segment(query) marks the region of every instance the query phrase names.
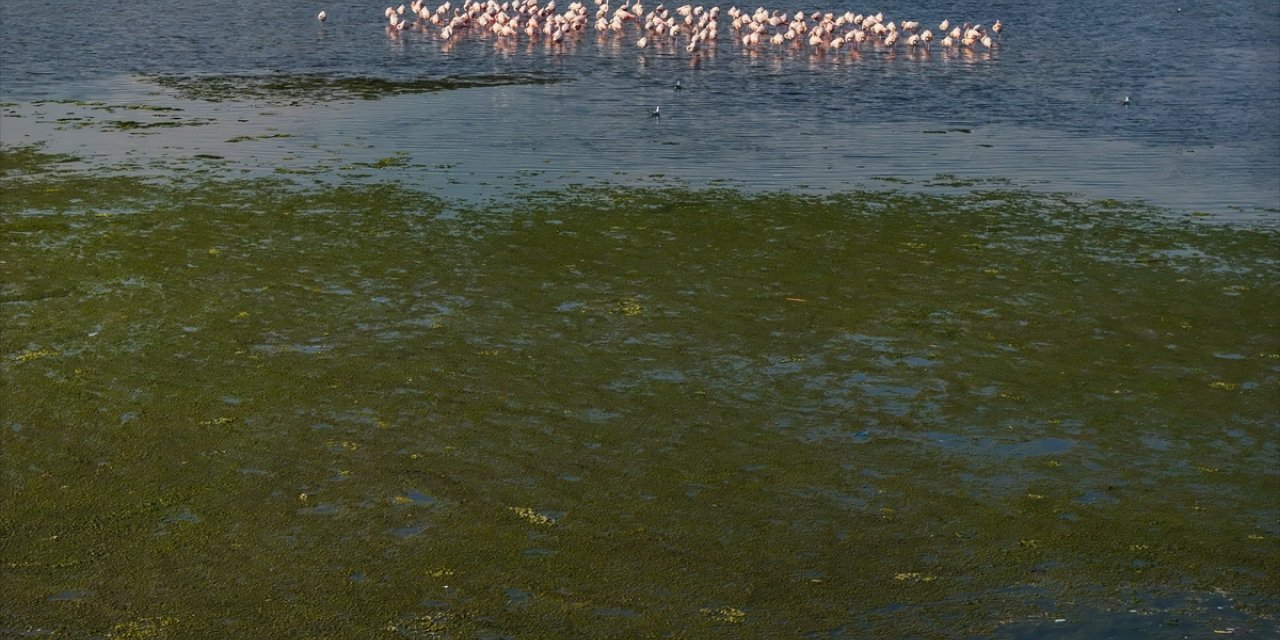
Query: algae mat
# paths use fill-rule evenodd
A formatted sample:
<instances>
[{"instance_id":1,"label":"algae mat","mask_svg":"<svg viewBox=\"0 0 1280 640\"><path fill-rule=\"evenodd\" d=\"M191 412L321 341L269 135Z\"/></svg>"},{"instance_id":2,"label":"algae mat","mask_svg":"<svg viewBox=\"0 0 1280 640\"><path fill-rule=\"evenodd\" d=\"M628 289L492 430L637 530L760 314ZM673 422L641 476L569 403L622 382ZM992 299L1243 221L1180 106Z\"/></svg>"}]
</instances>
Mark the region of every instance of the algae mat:
<instances>
[{"instance_id":1,"label":"algae mat","mask_svg":"<svg viewBox=\"0 0 1280 640\"><path fill-rule=\"evenodd\" d=\"M397 80L361 77L335 77L325 74L217 75L194 76L166 75L143 76L147 81L175 91L185 98L217 102L228 100L260 100L275 104L298 104L351 99L376 100L387 96L496 86L553 84L563 81L554 75L533 73L518 74L479 74L451 77L420 77Z\"/></svg>"},{"instance_id":2,"label":"algae mat","mask_svg":"<svg viewBox=\"0 0 1280 640\"><path fill-rule=\"evenodd\" d=\"M1277 525L1278 235L1274 230L1213 226L1134 205L992 190L945 196L874 192L818 197L680 189L588 189L535 193L483 206L442 200L396 183L316 188L275 180L145 179L79 170L29 148L3 152L2 263L3 491L0 630L11 636L98 638L637 638L1088 637L1137 629L1149 638L1276 629L1280 529Z\"/></svg>"}]
</instances>

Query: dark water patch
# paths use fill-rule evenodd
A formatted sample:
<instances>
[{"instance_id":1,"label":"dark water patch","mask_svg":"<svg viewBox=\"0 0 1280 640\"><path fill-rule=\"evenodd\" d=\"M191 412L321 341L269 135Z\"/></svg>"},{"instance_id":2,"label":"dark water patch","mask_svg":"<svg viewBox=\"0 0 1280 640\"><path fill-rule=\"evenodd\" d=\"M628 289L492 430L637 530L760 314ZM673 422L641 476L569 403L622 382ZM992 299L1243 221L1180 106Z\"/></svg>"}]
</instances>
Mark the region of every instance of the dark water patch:
<instances>
[{"instance_id":1,"label":"dark water patch","mask_svg":"<svg viewBox=\"0 0 1280 640\"><path fill-rule=\"evenodd\" d=\"M462 89L518 85L544 85L562 82L558 76L538 73L476 74L461 76L424 77L404 79L390 79L375 77L353 77L318 74L232 75L187 76L183 75L157 75L141 76L144 80L175 92L184 99L212 102L233 101L258 101L274 104L300 104L331 101L374 100L390 96Z\"/></svg>"},{"instance_id":2,"label":"dark water patch","mask_svg":"<svg viewBox=\"0 0 1280 640\"><path fill-rule=\"evenodd\" d=\"M518 606L528 604L534 597L531 592L517 588L506 588L504 591L509 603L514 606Z\"/></svg>"},{"instance_id":3,"label":"dark water patch","mask_svg":"<svg viewBox=\"0 0 1280 640\"><path fill-rule=\"evenodd\" d=\"M391 533L396 537L402 539L407 539L422 533L430 526L426 523L420 523L394 529Z\"/></svg>"}]
</instances>

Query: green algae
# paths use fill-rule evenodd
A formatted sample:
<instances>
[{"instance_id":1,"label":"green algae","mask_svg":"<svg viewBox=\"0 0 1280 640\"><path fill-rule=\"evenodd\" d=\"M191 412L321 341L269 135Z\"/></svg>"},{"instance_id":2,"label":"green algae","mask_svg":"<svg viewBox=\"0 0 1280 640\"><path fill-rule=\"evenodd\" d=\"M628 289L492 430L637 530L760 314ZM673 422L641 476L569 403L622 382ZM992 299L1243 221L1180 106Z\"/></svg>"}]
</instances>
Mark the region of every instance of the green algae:
<instances>
[{"instance_id":1,"label":"green algae","mask_svg":"<svg viewBox=\"0 0 1280 640\"><path fill-rule=\"evenodd\" d=\"M209 124L209 121L191 120L177 120L155 121L147 122L132 120L121 120L119 121L105 121L100 124L104 130L126 131L143 130L161 128L173 128L187 126L197 126Z\"/></svg>"},{"instance_id":2,"label":"green algae","mask_svg":"<svg viewBox=\"0 0 1280 640\"><path fill-rule=\"evenodd\" d=\"M112 114L117 110L154 112L182 112L184 108L163 105L137 104L115 104L99 101L63 99L59 100L41 100L33 102L34 107L53 104L58 105L67 105L105 111ZM10 103L5 106L16 106L18 103Z\"/></svg>"},{"instance_id":3,"label":"green algae","mask_svg":"<svg viewBox=\"0 0 1280 640\"><path fill-rule=\"evenodd\" d=\"M57 170L58 166L78 162L78 158L68 154L53 154L45 152L36 146L17 146L0 148L0 175L7 179L22 175L43 174Z\"/></svg>"},{"instance_id":4,"label":"green algae","mask_svg":"<svg viewBox=\"0 0 1280 640\"><path fill-rule=\"evenodd\" d=\"M948 637L999 634L1005 625L1125 611L1159 598L1219 592L1237 611L1187 603L1175 615L1183 633L1245 625L1262 634L1276 626L1277 525L1277 232L1196 224L1129 204L995 190L943 196L862 191L826 197L713 190L584 188L530 193L481 207L442 200L396 183L305 188L285 180L136 181L100 171L58 172L66 158L12 148L0 154L2 449L2 628L79 637L650 637Z\"/></svg>"},{"instance_id":5,"label":"green algae","mask_svg":"<svg viewBox=\"0 0 1280 640\"><path fill-rule=\"evenodd\" d=\"M258 140L262 140L284 138L289 138L293 135L285 133L273 133L271 134L249 135L243 135L234 137L227 140L228 143L235 143Z\"/></svg>"},{"instance_id":6,"label":"green algae","mask_svg":"<svg viewBox=\"0 0 1280 640\"><path fill-rule=\"evenodd\" d=\"M258 100L276 104L295 104L341 100L375 100L390 96L462 89L515 85L552 84L562 81L557 77L544 74L482 74L463 76L426 77L391 79L371 77L346 77L316 74L187 76L169 75L144 76L145 80L178 93L182 98L215 102L230 100Z\"/></svg>"},{"instance_id":7,"label":"green algae","mask_svg":"<svg viewBox=\"0 0 1280 640\"><path fill-rule=\"evenodd\" d=\"M380 159L368 164L372 168L387 168L409 166L410 160L406 154L401 154Z\"/></svg>"},{"instance_id":8,"label":"green algae","mask_svg":"<svg viewBox=\"0 0 1280 640\"><path fill-rule=\"evenodd\" d=\"M121 105L105 105L101 107L111 113L118 109L139 111L158 112L180 112L184 110L183 108L163 105L133 104L125 104Z\"/></svg>"},{"instance_id":9,"label":"green algae","mask_svg":"<svg viewBox=\"0 0 1280 640\"><path fill-rule=\"evenodd\" d=\"M68 111L66 115L45 121L45 113L35 111L35 115L43 121L54 123L57 130L78 130L92 127L104 131L120 131L143 134L153 134L155 130L208 125L214 121L206 118L186 118L173 114L185 111L182 107L142 104L113 104L96 101L72 100L48 100L32 102L30 106L37 107L56 105L78 108L76 111ZM104 111L109 114L116 114L119 110L151 119L105 119L94 116L93 111Z\"/></svg>"},{"instance_id":10,"label":"green algae","mask_svg":"<svg viewBox=\"0 0 1280 640\"><path fill-rule=\"evenodd\" d=\"M932 178L924 182L925 186L932 186L959 187L971 188L980 186L999 185L1009 186L1012 182L1007 179L997 178L964 178L951 174L937 174Z\"/></svg>"}]
</instances>

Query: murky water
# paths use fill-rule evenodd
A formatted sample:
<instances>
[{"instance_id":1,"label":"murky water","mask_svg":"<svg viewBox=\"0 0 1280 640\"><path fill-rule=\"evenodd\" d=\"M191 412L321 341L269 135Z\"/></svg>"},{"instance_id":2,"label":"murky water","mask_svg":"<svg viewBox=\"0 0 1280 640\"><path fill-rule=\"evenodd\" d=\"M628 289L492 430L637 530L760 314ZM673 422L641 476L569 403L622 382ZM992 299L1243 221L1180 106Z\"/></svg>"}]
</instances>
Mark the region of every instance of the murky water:
<instances>
[{"instance_id":1,"label":"murky water","mask_svg":"<svg viewBox=\"0 0 1280 640\"><path fill-rule=\"evenodd\" d=\"M560 52L466 40L450 49L419 33L388 38L379 6L331 5L322 26L310 6L101 2L73 16L77 31L37 29L46 4L0 4L0 190L0 474L0 634L25 637L790 638L1079 638L1264 636L1279 632L1280 374L1277 87L1275 38L1226 39L1247 21L1264 35L1279 28L1274 5L1144 6L917 5L910 17L1002 19L1011 26L1001 46L983 55L742 56L728 43L703 58L588 39ZM391 79L367 100L332 78ZM422 87L423 80L492 84L482 88Z\"/></svg>"}]
</instances>

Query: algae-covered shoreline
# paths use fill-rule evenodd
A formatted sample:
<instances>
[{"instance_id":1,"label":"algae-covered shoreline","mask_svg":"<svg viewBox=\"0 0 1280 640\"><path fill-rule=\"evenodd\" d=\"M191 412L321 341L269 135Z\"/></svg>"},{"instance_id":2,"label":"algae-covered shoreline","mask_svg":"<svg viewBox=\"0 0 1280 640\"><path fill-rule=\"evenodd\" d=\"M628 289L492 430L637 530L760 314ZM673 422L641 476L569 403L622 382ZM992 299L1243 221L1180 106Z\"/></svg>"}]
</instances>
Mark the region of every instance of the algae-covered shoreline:
<instances>
[{"instance_id":1,"label":"algae-covered shoreline","mask_svg":"<svg viewBox=\"0 0 1280 640\"><path fill-rule=\"evenodd\" d=\"M171 182L56 167L68 160L30 148L6 148L0 158L0 358L4 494L0 630L37 637L620 637L1097 637L1100 630L1133 629L1149 637L1276 631L1278 554L1279 231L1199 223L1140 206L992 189L945 196L864 190L819 197L709 189L582 188L544 191L489 204L451 200L396 182L311 186L270 178L236 180L192 174Z\"/></svg>"}]
</instances>

